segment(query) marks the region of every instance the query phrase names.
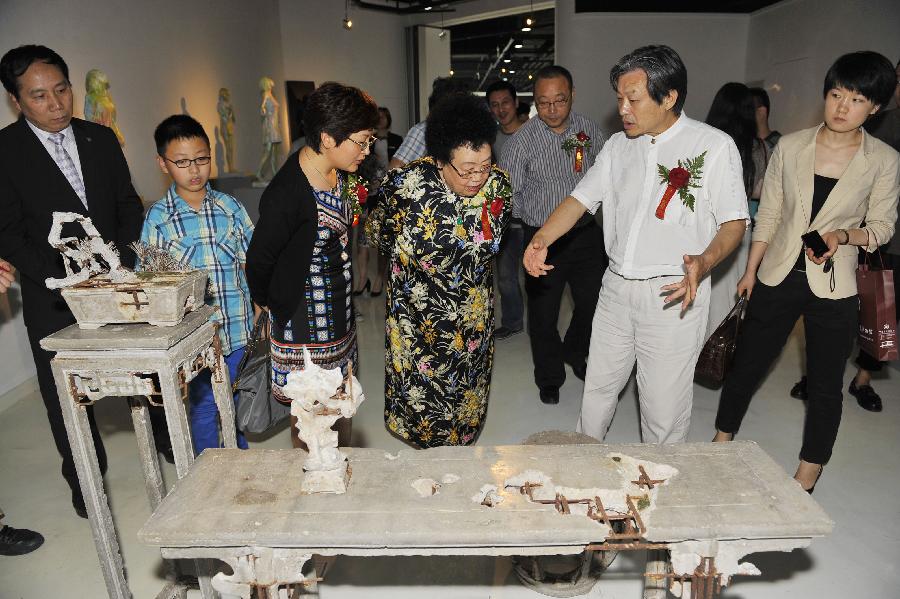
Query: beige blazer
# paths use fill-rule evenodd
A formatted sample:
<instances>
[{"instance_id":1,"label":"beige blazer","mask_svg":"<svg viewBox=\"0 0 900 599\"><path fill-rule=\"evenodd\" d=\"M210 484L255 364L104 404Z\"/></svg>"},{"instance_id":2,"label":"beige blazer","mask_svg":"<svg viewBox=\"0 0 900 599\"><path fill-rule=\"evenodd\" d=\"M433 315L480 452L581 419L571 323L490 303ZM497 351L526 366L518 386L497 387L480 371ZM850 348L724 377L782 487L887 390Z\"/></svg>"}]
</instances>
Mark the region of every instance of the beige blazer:
<instances>
[{"instance_id":1,"label":"beige blazer","mask_svg":"<svg viewBox=\"0 0 900 599\"><path fill-rule=\"evenodd\" d=\"M801 235L814 230L824 233L838 229L859 228L864 221L870 234L869 253L893 237L900 191L900 155L888 145L863 131L862 143L814 220L810 222L814 184L815 135L823 125L782 136L776 147L767 169L752 240L766 242L768 246L757 273L758 280L769 286L779 285L792 269L803 246ZM835 300L856 295L857 246L839 246L834 256L835 290L830 289L831 273L825 273L822 265L816 265L807 258L806 273L810 288L816 296Z\"/></svg>"}]
</instances>

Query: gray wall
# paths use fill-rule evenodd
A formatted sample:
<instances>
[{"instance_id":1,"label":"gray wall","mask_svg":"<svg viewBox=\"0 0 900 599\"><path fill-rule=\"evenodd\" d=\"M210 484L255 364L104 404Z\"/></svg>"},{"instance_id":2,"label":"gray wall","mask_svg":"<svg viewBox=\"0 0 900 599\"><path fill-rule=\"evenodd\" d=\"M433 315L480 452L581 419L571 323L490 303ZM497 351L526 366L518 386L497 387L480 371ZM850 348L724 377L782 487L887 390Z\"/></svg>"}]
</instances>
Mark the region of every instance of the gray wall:
<instances>
[{"instance_id":1,"label":"gray wall","mask_svg":"<svg viewBox=\"0 0 900 599\"><path fill-rule=\"evenodd\" d=\"M789 0L759 12L750 19L747 59L747 80L764 83L772 101L770 124L784 133L812 126L822 121L822 86L826 72L835 59L845 53L860 50L872 50L885 54L895 65L900 57L900 3L893 0Z\"/></svg>"},{"instance_id":2,"label":"gray wall","mask_svg":"<svg viewBox=\"0 0 900 599\"><path fill-rule=\"evenodd\" d=\"M688 70L688 91L684 113L695 119L704 120L716 90L727 81L744 81L748 27L751 17L746 15L704 15L593 13L574 13L574 0L558 0L556 15L556 44L557 62L572 71L576 91L575 110L597 120L609 135L622 129L616 113L616 99L609 83L609 70L619 58L640 46L650 44L665 44L674 48L682 58Z\"/></svg>"}]
</instances>

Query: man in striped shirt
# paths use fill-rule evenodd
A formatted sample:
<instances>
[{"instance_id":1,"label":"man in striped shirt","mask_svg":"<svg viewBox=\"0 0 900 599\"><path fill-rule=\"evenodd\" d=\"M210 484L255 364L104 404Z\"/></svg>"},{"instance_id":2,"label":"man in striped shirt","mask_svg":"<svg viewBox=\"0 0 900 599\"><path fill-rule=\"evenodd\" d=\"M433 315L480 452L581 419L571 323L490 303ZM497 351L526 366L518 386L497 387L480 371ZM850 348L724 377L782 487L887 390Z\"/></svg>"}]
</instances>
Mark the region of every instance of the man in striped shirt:
<instances>
[{"instance_id":1,"label":"man in striped shirt","mask_svg":"<svg viewBox=\"0 0 900 599\"><path fill-rule=\"evenodd\" d=\"M591 166L604 143L605 137L597 123L573 111L574 89L571 74L563 67L556 65L540 69L535 77L534 96L539 118L527 121L504 146L499 165L509 172L513 187L513 217L522 219L526 243L538 231L555 208L569 195ZM553 244L547 262L555 267L543 277L526 276L528 327L534 365L534 375L542 403L555 404L559 402L559 390L566 378L564 363L568 363L577 377L584 380L593 316L603 275L607 262L601 229L591 214L585 214L568 233ZM572 318L564 339L560 339L557 326L562 295L568 283L574 303Z\"/></svg>"}]
</instances>

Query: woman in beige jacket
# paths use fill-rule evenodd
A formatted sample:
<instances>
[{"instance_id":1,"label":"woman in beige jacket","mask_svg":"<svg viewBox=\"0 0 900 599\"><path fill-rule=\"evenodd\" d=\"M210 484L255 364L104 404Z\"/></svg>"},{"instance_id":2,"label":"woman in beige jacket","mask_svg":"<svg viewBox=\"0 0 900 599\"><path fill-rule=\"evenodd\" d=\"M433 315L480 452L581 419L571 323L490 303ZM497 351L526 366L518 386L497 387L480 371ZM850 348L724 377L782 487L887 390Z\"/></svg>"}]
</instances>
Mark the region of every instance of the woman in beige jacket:
<instances>
[{"instance_id":1,"label":"woman in beige jacket","mask_svg":"<svg viewBox=\"0 0 900 599\"><path fill-rule=\"evenodd\" d=\"M857 245L871 252L893 236L900 185L900 155L889 146L865 133L861 125L889 101L896 83L892 62L875 52L857 52L840 57L827 72L824 85L824 123L783 137L776 148L767 170L745 275L738 282L737 293L746 292L750 298L732 369L724 383L716 424L717 431L714 441L730 441L739 428L755 390L782 349L798 318L803 315L805 324L809 400L798 467L794 478L810 493L831 455L841 419L843 375L857 329L858 303L856 285ZM818 256L800 237L809 232L818 232L827 249Z\"/></svg>"}]
</instances>

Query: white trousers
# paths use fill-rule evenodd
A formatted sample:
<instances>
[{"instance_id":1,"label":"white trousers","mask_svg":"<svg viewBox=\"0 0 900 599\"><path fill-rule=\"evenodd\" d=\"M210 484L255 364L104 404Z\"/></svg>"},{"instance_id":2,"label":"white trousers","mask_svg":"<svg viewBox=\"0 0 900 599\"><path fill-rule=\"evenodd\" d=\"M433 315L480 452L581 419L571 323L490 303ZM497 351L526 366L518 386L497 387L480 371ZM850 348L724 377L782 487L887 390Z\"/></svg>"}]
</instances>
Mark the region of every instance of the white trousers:
<instances>
[{"instance_id":1,"label":"white trousers","mask_svg":"<svg viewBox=\"0 0 900 599\"><path fill-rule=\"evenodd\" d=\"M694 302L682 316L680 302L665 309L660 287L680 280L682 276L668 276L642 280L627 280L607 268L594 315L581 412L576 430L603 440L612 421L620 394L627 382L635 363L640 406L642 439L645 443L675 443L685 441L689 430L693 393L693 376L697 359L705 339L709 306L710 285L708 277L703 281Z\"/></svg>"}]
</instances>

